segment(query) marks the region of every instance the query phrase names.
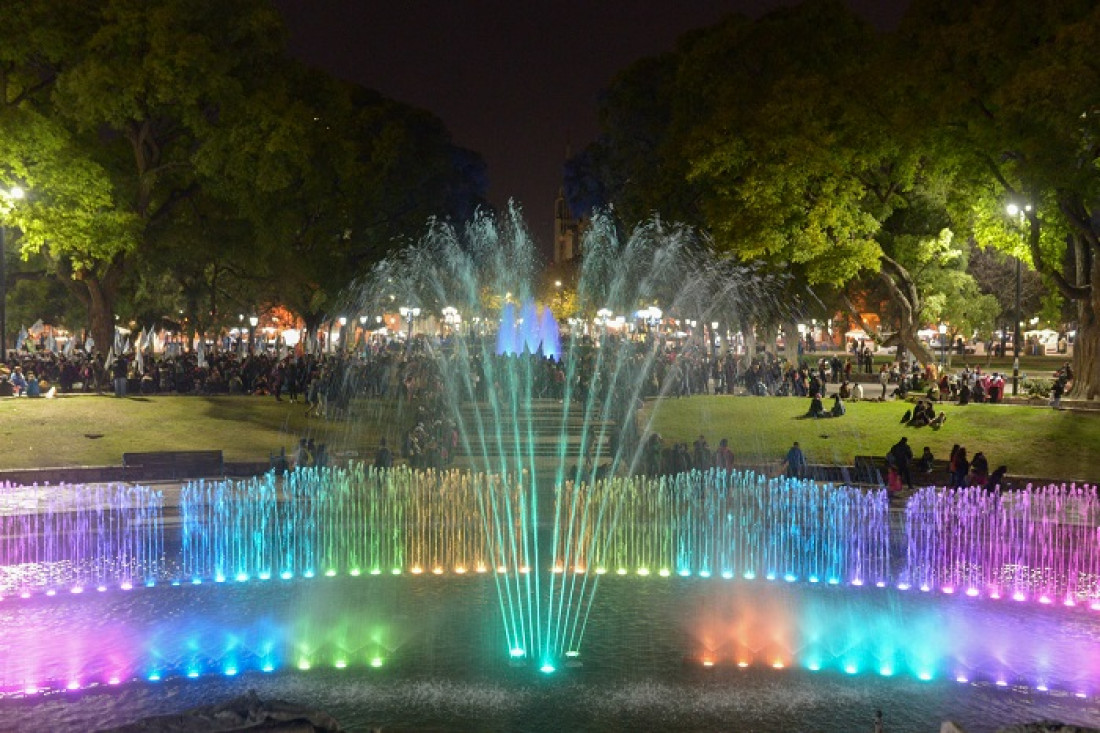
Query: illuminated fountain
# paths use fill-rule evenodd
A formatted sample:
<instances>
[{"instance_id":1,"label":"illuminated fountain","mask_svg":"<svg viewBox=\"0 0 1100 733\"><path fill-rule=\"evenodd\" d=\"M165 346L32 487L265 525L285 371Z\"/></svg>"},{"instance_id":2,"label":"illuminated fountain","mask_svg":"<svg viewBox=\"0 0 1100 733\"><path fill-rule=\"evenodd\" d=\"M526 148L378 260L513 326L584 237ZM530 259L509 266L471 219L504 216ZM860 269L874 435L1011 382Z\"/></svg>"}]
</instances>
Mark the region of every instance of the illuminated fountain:
<instances>
[{"instance_id":1,"label":"illuminated fountain","mask_svg":"<svg viewBox=\"0 0 1100 733\"><path fill-rule=\"evenodd\" d=\"M181 487L177 514L156 490L138 487L70 487L61 492L8 489L0 526L0 627L8 654L0 654L0 690L9 693L75 690L130 681L221 680L281 671L274 679L293 687L306 671L320 680L315 694L382 683L383 676L492 677L456 694L505 689L490 705L531 694L528 687L508 687L509 663L546 672L567 670L583 683L558 696L547 686L546 720L600 721L609 699L585 700L584 689L605 690L609 679L680 682L662 701L700 694L697 674L711 674L766 701L772 688L826 689L853 674L869 685L957 680L977 697L1001 688L1048 692L1053 703L1100 696L1100 518L1095 487L1039 487L1005 497L972 491L919 491L903 515L890 510L885 492L735 472L707 471L657 477L638 476L642 446L633 438L632 408L639 398L662 398L669 384L653 381L663 348L658 323L638 331L633 342L597 326L588 337L560 338L552 309L537 304L533 247L515 214L499 222L479 218L462 232L439 225L418 245L383 265L364 282L348 312L377 313L398 297L427 311L456 307L469 323L501 319L497 333L455 332L447 343L415 339L408 349L426 354L443 389L437 400L458 429L461 469L377 471L359 464L230 482L194 482ZM653 223L621 243L609 221L596 219L586 239L576 301L581 309L626 313L660 302L660 311L706 321L776 307L767 281L707 259L683 231ZM644 719L605 718L606 728L654 727L652 698L635 691ZM899 700L933 693L891 686L882 693ZM566 375L558 393L546 376L551 365ZM700 710L688 707L668 719L696 721ZM824 707L843 707L845 695L825 695ZM508 716L497 727L517 727Z\"/></svg>"}]
</instances>

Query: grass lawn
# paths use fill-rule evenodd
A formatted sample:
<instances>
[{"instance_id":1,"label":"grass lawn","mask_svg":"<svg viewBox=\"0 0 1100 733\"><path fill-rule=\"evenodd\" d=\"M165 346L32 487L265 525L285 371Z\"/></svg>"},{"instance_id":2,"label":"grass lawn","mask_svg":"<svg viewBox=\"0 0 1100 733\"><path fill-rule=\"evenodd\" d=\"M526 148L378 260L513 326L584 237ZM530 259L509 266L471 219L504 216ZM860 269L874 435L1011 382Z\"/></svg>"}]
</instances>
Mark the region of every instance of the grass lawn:
<instances>
[{"instance_id":1,"label":"grass lawn","mask_svg":"<svg viewBox=\"0 0 1100 733\"><path fill-rule=\"evenodd\" d=\"M977 450L986 453L991 469L1005 463L1011 475L1066 480L1100 481L1100 413L1074 413L1041 407L981 404L962 406L946 403L936 406L949 416L943 429L902 427L899 420L911 404L895 402L862 402L846 404L848 414L839 419L800 419L810 405L807 398L717 396L667 400L646 406L652 429L668 441L691 443L702 432L713 449L726 436L738 461L780 461L794 440L798 440L810 463L850 463L855 455L883 456L903 434L918 456L927 444L937 458L947 459L955 442L966 447L971 458Z\"/></svg>"},{"instance_id":2,"label":"grass lawn","mask_svg":"<svg viewBox=\"0 0 1100 733\"><path fill-rule=\"evenodd\" d=\"M138 396L119 399L109 396L80 395L46 399L9 398L0 401L0 435L6 448L0 456L0 469L89 465L120 465L123 452L222 449L227 461L264 460L284 446L290 454L301 437L313 437L317 443L327 443L331 452L357 451L371 457L384 428L393 440L408 421L393 403L374 401L356 406L363 419L331 421L305 416L306 405L260 397Z\"/></svg>"},{"instance_id":3,"label":"grass lawn","mask_svg":"<svg viewBox=\"0 0 1100 733\"><path fill-rule=\"evenodd\" d=\"M779 461L793 441L798 439L811 463L850 463L854 455L882 456L901 435L907 435L916 455L928 444L938 458L946 458L954 442L966 446L970 455L979 450L985 452L992 467L1005 463L1014 476L1100 481L1100 413L1072 413L1037 407L999 405L937 406L949 415L942 430L907 428L898 423L908 403L863 402L848 404L848 414L841 419L801 420L809 400L797 398L716 396L666 400L646 407L653 428L669 440L691 443L702 431L713 448L726 436L738 460ZM394 447L413 420L408 408L386 400L357 402L352 420L332 421L305 417L305 406L256 397L147 397L71 396L52 399L0 399L0 434L7 449L0 456L0 469L89 465L119 465L125 451L222 449L227 460L265 460L282 446L291 452L300 436L312 437L336 454L352 451L371 457L380 436L386 435Z\"/></svg>"}]
</instances>

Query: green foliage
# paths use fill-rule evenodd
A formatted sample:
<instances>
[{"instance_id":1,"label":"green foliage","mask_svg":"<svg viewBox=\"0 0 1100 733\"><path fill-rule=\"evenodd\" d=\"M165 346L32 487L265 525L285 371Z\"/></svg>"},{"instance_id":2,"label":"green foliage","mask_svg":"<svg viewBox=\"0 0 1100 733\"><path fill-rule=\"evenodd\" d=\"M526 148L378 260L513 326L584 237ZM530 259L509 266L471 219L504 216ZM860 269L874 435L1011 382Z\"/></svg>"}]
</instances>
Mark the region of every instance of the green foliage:
<instances>
[{"instance_id":1,"label":"green foliage","mask_svg":"<svg viewBox=\"0 0 1100 733\"><path fill-rule=\"evenodd\" d=\"M182 312L196 328L225 322L225 314L267 302L284 304L315 322L346 284L402 239L419 235L430 215L466 215L483 200L484 176L478 156L455 148L442 124L430 115L305 69L283 57L285 33L276 10L265 0L168 0L152 4L137 0L73 4L57 0L16 0L0 29L0 186L18 183L33 194L17 207L3 206L0 218L20 234L15 241L24 255L42 254L88 308L92 327L107 341L116 310L143 319Z\"/></svg>"}]
</instances>

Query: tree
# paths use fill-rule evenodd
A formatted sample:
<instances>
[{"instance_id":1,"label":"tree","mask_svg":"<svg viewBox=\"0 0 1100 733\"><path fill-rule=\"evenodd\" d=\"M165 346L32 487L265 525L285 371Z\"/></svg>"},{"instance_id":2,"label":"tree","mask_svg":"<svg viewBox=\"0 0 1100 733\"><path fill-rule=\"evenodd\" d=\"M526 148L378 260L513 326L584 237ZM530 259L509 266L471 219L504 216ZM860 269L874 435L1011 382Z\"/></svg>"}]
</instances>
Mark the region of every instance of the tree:
<instances>
[{"instance_id":1,"label":"tree","mask_svg":"<svg viewBox=\"0 0 1100 733\"><path fill-rule=\"evenodd\" d=\"M1082 0L1061 0L1038 4L1012 0L981 0L960 4L939 0L914 3L901 31L914 51L919 98L936 124L941 146L966 157L970 166L965 205L958 207L959 224L970 222L976 241L1012 254L1039 272L1069 301L1077 305L1077 337L1074 349L1075 378L1069 397L1094 400L1100 391L1100 221L1096 211L1100 195L1100 124L1100 62L1095 53L1095 39L1100 33L1100 5ZM1007 204L1018 205L1021 218L1005 214Z\"/></svg>"}]
</instances>

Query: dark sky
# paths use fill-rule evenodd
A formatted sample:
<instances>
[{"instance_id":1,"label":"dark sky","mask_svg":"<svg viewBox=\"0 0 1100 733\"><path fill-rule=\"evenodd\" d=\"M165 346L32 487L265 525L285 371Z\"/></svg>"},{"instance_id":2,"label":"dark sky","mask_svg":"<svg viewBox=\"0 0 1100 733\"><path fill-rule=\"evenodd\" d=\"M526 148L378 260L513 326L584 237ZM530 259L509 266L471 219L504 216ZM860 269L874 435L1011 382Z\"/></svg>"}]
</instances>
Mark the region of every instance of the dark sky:
<instances>
[{"instance_id":1,"label":"dark sky","mask_svg":"<svg viewBox=\"0 0 1100 733\"><path fill-rule=\"evenodd\" d=\"M735 11L754 16L773 8L795 3L771 0L273 0L288 22L292 54L306 63L409 104L430 110L444 121L457 144L482 153L488 166L491 202L500 207L511 197L521 204L533 235L545 246L550 237L554 199L560 186L566 145L577 151L597 134L597 96L617 72L637 59L673 49L676 38L687 30L706 26ZM847 0L851 7L881 28L895 25L907 0Z\"/></svg>"}]
</instances>

